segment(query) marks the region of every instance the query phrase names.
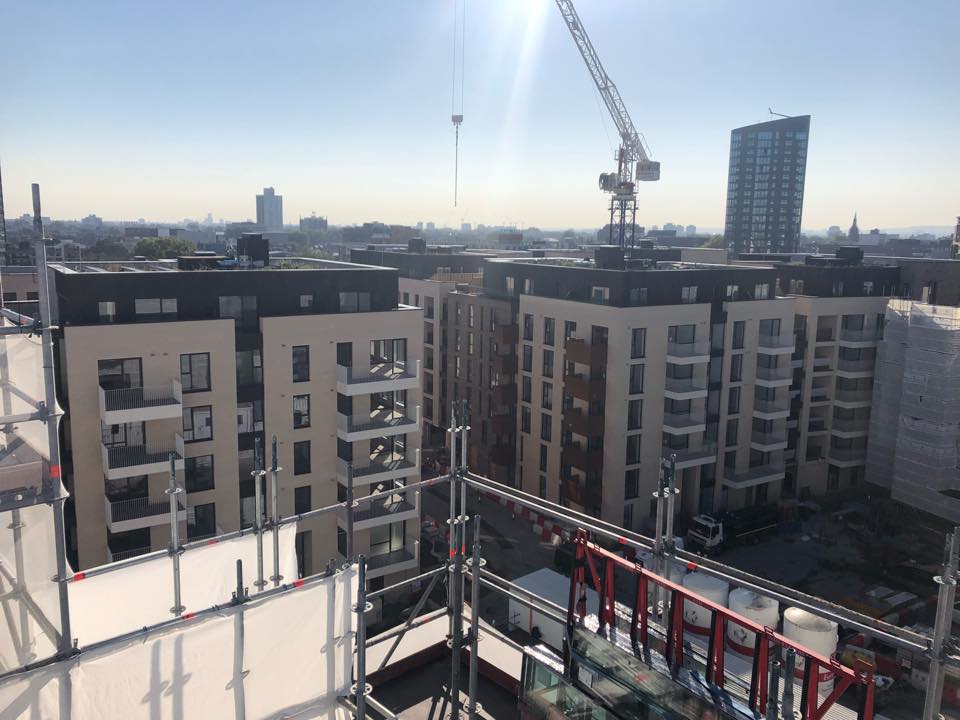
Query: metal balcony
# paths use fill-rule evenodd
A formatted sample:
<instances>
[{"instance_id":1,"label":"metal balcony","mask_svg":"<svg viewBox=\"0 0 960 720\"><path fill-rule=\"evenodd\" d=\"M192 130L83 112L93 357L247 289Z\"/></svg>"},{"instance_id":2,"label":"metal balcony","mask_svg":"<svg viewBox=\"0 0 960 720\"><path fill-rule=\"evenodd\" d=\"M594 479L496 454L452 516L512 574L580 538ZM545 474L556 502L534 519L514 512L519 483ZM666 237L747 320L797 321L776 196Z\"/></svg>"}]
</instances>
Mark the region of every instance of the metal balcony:
<instances>
[{"instance_id":1,"label":"metal balcony","mask_svg":"<svg viewBox=\"0 0 960 720\"><path fill-rule=\"evenodd\" d=\"M790 413L789 400L786 396L780 399L768 400L754 399L753 411L752 412L753 416L766 420L770 420L787 418Z\"/></svg>"},{"instance_id":2,"label":"metal balcony","mask_svg":"<svg viewBox=\"0 0 960 720\"><path fill-rule=\"evenodd\" d=\"M676 364L695 364L708 363L710 358L710 352L709 343L705 341L698 341L690 343L686 343L668 342L667 351L667 361Z\"/></svg>"},{"instance_id":3,"label":"metal balcony","mask_svg":"<svg viewBox=\"0 0 960 720\"><path fill-rule=\"evenodd\" d=\"M787 445L787 438L785 433L777 432L764 433L764 432L753 431L751 434L751 448L758 451L769 452L777 450L785 449Z\"/></svg>"},{"instance_id":4,"label":"metal balcony","mask_svg":"<svg viewBox=\"0 0 960 720\"><path fill-rule=\"evenodd\" d=\"M420 431L421 419L421 409L418 404L414 409L415 413L414 417L409 417L404 411L388 410L375 410L367 414L348 416L342 413L337 412L337 435L339 439L349 442L353 442L416 432Z\"/></svg>"},{"instance_id":5,"label":"metal balcony","mask_svg":"<svg viewBox=\"0 0 960 720\"><path fill-rule=\"evenodd\" d=\"M367 557L367 579L373 579L394 573L417 569L419 568L419 555L420 543L416 539L406 538L403 549L377 554L372 554Z\"/></svg>"},{"instance_id":6,"label":"metal balcony","mask_svg":"<svg viewBox=\"0 0 960 720\"><path fill-rule=\"evenodd\" d=\"M107 554L107 562L110 563L116 562L147 554L153 551L150 546L143 547L125 550L113 551L108 547Z\"/></svg>"},{"instance_id":7,"label":"metal balcony","mask_svg":"<svg viewBox=\"0 0 960 720\"><path fill-rule=\"evenodd\" d=\"M852 360L839 358L837 368L837 375L843 377L868 377L874 375L874 360Z\"/></svg>"},{"instance_id":8,"label":"metal balcony","mask_svg":"<svg viewBox=\"0 0 960 720\"><path fill-rule=\"evenodd\" d=\"M838 448L830 447L828 450L828 460L829 464L839 467L853 467L865 464L866 452L866 447L856 448Z\"/></svg>"},{"instance_id":9,"label":"metal balcony","mask_svg":"<svg viewBox=\"0 0 960 720\"><path fill-rule=\"evenodd\" d=\"M828 373L832 372L833 364L832 358L826 357L814 357L812 363L812 373Z\"/></svg>"},{"instance_id":10,"label":"metal balcony","mask_svg":"<svg viewBox=\"0 0 960 720\"><path fill-rule=\"evenodd\" d=\"M840 437L848 438L859 437L866 437L869 433L869 418L855 418L851 419L833 417L831 424L831 433Z\"/></svg>"},{"instance_id":11,"label":"metal balcony","mask_svg":"<svg viewBox=\"0 0 960 720\"><path fill-rule=\"evenodd\" d=\"M146 497L123 500L112 501L104 495L106 524L111 532L116 533L168 524L170 520L170 503L168 495L152 498ZM178 507L177 516L180 521L186 521L186 508L180 493L177 498Z\"/></svg>"},{"instance_id":12,"label":"metal balcony","mask_svg":"<svg viewBox=\"0 0 960 720\"><path fill-rule=\"evenodd\" d=\"M676 456L675 466L677 470L711 464L715 462L717 458L717 444L710 442L704 442L700 448L672 448L668 446L662 446L661 457L664 461L669 462L672 455Z\"/></svg>"},{"instance_id":13,"label":"metal balcony","mask_svg":"<svg viewBox=\"0 0 960 720\"><path fill-rule=\"evenodd\" d=\"M705 414L701 411L692 411L684 413L664 413L663 418L663 431L670 434L677 435L686 435L704 431L706 429L705 422Z\"/></svg>"},{"instance_id":14,"label":"metal balcony","mask_svg":"<svg viewBox=\"0 0 960 720\"><path fill-rule=\"evenodd\" d=\"M664 393L665 397L676 400L685 400L706 397L708 393L706 378L673 378L669 377L665 380Z\"/></svg>"},{"instance_id":15,"label":"metal balcony","mask_svg":"<svg viewBox=\"0 0 960 720\"><path fill-rule=\"evenodd\" d=\"M868 347L875 346L882 337L882 333L875 328L857 330L840 328L838 341L841 346L852 347Z\"/></svg>"},{"instance_id":16,"label":"metal balcony","mask_svg":"<svg viewBox=\"0 0 960 720\"><path fill-rule=\"evenodd\" d=\"M858 390L837 389L835 399L835 404L841 407L846 407L850 408L871 406L872 402L872 389Z\"/></svg>"},{"instance_id":17,"label":"metal balcony","mask_svg":"<svg viewBox=\"0 0 960 720\"><path fill-rule=\"evenodd\" d=\"M184 470L184 443L181 435L177 434L172 440L129 446L117 446L109 447L101 445L102 462L105 477L112 480L156 473L169 473L170 465L170 454L174 455L175 470Z\"/></svg>"},{"instance_id":18,"label":"metal balcony","mask_svg":"<svg viewBox=\"0 0 960 720\"><path fill-rule=\"evenodd\" d=\"M413 476L419 476L420 470L420 450L408 451L406 456L394 453L384 453L371 456L367 465L351 467L351 464L341 459L337 458L337 470L338 482L342 485L346 485L348 480L348 473L352 473L352 477L354 486L367 485L401 479Z\"/></svg>"},{"instance_id":19,"label":"metal balcony","mask_svg":"<svg viewBox=\"0 0 960 720\"><path fill-rule=\"evenodd\" d=\"M570 466L578 469L584 472L597 471L601 471L603 466L603 449L589 450L585 449L584 446L579 443L574 442L565 446L561 450L561 464Z\"/></svg>"},{"instance_id":20,"label":"metal balcony","mask_svg":"<svg viewBox=\"0 0 960 720\"><path fill-rule=\"evenodd\" d=\"M604 378L591 379L588 375L578 373L564 375L564 389L567 394L579 399L589 402L597 400L604 400L606 386Z\"/></svg>"},{"instance_id":21,"label":"metal balcony","mask_svg":"<svg viewBox=\"0 0 960 720\"><path fill-rule=\"evenodd\" d=\"M360 530L375 526L408 520L414 520L419 518L419 512L416 502L408 500L406 496L407 492L413 493L416 491L406 491L400 488L383 491L383 499L361 501L355 505L353 515L354 530ZM346 508L339 508L338 513L338 521L341 526L346 527Z\"/></svg>"},{"instance_id":22,"label":"metal balcony","mask_svg":"<svg viewBox=\"0 0 960 720\"><path fill-rule=\"evenodd\" d=\"M811 417L808 421L808 434L826 433L828 430L826 419Z\"/></svg>"},{"instance_id":23,"label":"metal balcony","mask_svg":"<svg viewBox=\"0 0 960 720\"><path fill-rule=\"evenodd\" d=\"M785 465L781 463L773 463L750 468L744 472L726 475L729 471L725 469L725 476L722 481L725 486L734 489L743 489L784 479L785 473Z\"/></svg>"},{"instance_id":24,"label":"metal balcony","mask_svg":"<svg viewBox=\"0 0 960 720\"><path fill-rule=\"evenodd\" d=\"M98 386L100 415L102 422L106 425L133 423L162 419L176 419L182 417L182 386L179 380L173 380L167 383L142 387L107 390Z\"/></svg>"},{"instance_id":25,"label":"metal balcony","mask_svg":"<svg viewBox=\"0 0 960 720\"><path fill-rule=\"evenodd\" d=\"M795 351L795 339L793 335L769 335L761 334L758 339L758 352L764 354L772 355L791 354Z\"/></svg>"},{"instance_id":26,"label":"metal balcony","mask_svg":"<svg viewBox=\"0 0 960 720\"><path fill-rule=\"evenodd\" d=\"M402 362L382 363L373 365L367 370L337 364L336 368L337 386L337 392L344 395L352 396L418 388L421 369L421 363L418 359L415 363Z\"/></svg>"},{"instance_id":27,"label":"metal balcony","mask_svg":"<svg viewBox=\"0 0 960 720\"><path fill-rule=\"evenodd\" d=\"M606 365L607 359L607 349L608 347L606 342L599 342L589 343L585 340L572 337L565 341L565 357L566 361L588 365L592 367L602 367Z\"/></svg>"},{"instance_id":28,"label":"metal balcony","mask_svg":"<svg viewBox=\"0 0 960 720\"><path fill-rule=\"evenodd\" d=\"M818 403L828 403L831 401L832 393L830 387L815 387L817 386L811 388L810 401L811 404Z\"/></svg>"},{"instance_id":29,"label":"metal balcony","mask_svg":"<svg viewBox=\"0 0 960 720\"><path fill-rule=\"evenodd\" d=\"M756 370L756 384L761 386L770 387L777 387L790 385L792 381L792 368L788 365L775 367L758 366Z\"/></svg>"},{"instance_id":30,"label":"metal balcony","mask_svg":"<svg viewBox=\"0 0 960 720\"><path fill-rule=\"evenodd\" d=\"M605 415L590 415L585 410L578 408L570 408L563 411L562 418L562 422L565 428L581 436L588 437L602 435L604 431L605 423Z\"/></svg>"}]
</instances>

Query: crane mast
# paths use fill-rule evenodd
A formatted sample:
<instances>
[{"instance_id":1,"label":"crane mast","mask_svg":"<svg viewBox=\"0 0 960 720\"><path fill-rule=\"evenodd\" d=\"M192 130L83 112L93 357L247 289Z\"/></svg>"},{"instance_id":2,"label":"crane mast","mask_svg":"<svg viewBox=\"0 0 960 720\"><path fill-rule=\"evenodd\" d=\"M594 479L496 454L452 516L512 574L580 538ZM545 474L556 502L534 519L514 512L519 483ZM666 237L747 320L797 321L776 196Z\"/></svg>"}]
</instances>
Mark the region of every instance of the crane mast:
<instances>
[{"instance_id":1,"label":"crane mast","mask_svg":"<svg viewBox=\"0 0 960 720\"><path fill-rule=\"evenodd\" d=\"M616 159L618 164L616 173L602 173L599 178L600 189L612 194L610 209L610 243L624 247L634 245L634 234L636 211L636 196L635 181L654 181L660 178L660 163L650 159L648 150L641 136L636 129L617 88L604 69L571 0L556 0L557 6L604 102L620 134L620 144Z\"/></svg>"}]
</instances>

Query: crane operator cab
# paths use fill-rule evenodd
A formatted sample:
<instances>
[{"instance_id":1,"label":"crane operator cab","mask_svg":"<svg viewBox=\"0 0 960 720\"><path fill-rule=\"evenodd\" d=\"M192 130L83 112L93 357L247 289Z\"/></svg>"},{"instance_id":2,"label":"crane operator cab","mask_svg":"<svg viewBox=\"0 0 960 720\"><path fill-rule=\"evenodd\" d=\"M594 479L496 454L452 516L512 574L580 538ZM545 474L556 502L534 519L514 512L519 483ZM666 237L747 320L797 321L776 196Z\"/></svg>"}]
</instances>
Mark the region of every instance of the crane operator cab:
<instances>
[{"instance_id":1,"label":"crane operator cab","mask_svg":"<svg viewBox=\"0 0 960 720\"><path fill-rule=\"evenodd\" d=\"M636 172L635 177L637 181L658 181L660 178L660 165L659 161L641 160L636 163Z\"/></svg>"}]
</instances>

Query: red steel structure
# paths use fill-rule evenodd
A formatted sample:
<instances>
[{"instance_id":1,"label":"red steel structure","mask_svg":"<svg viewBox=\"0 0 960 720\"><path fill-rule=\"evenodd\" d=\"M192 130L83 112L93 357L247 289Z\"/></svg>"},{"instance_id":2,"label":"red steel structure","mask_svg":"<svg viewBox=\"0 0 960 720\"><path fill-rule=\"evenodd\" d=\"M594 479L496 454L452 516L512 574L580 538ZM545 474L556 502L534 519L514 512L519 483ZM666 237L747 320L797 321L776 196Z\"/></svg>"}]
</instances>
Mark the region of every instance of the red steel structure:
<instances>
[{"instance_id":1,"label":"red steel structure","mask_svg":"<svg viewBox=\"0 0 960 720\"><path fill-rule=\"evenodd\" d=\"M771 628L744 617L645 568L642 564L625 558L590 541L585 530L578 529L574 540L575 556L571 578L567 618L568 630L585 618L587 582L596 591L599 601L597 615L600 631L615 626L614 578L617 567L636 577L636 590L630 625L630 641L635 652L648 647L652 592L651 584L660 588L670 600L664 608L666 623L666 638L663 653L670 667L682 666L684 637L683 607L686 600L711 611L712 616L707 654L706 680L722 690L724 686L724 663L726 627L730 622L756 634L748 702L750 709L762 716L766 711L769 698L769 664L778 648L795 652L797 657L805 659L800 710L803 720L822 720L831 706L853 685L860 689L859 720L874 720L874 681L872 667L859 660L855 669L800 645ZM835 681L833 690L821 700L818 691L819 681L831 678ZM690 563L687 569L696 570L696 564Z\"/></svg>"}]
</instances>

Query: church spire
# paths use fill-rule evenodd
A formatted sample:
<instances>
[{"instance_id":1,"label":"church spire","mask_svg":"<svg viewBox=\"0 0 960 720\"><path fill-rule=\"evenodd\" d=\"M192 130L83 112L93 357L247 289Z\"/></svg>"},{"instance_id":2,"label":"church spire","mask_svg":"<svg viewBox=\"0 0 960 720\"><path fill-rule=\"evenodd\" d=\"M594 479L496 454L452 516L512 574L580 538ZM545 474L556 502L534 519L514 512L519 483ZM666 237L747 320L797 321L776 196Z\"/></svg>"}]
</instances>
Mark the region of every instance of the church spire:
<instances>
[{"instance_id":1,"label":"church spire","mask_svg":"<svg viewBox=\"0 0 960 720\"><path fill-rule=\"evenodd\" d=\"M848 241L853 242L859 242L860 238L860 234L857 222L857 213L855 213L852 224L848 232Z\"/></svg>"}]
</instances>

